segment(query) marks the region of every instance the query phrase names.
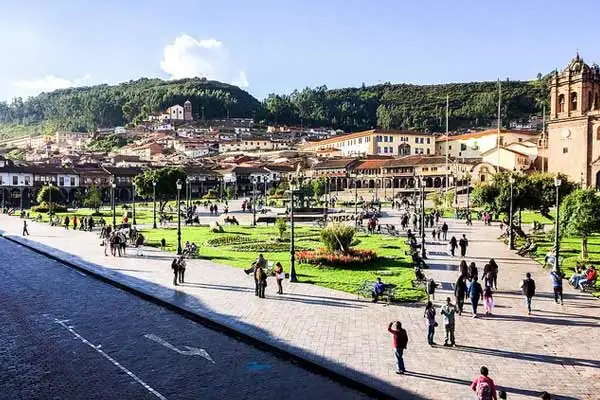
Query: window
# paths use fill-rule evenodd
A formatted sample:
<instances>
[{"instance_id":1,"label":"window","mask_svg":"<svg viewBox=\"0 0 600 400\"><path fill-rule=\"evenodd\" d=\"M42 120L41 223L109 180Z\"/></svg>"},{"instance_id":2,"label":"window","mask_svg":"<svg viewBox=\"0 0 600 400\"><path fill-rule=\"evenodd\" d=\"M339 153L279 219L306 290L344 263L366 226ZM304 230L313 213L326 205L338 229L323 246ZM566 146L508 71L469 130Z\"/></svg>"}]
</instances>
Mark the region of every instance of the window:
<instances>
[{"instance_id":1,"label":"window","mask_svg":"<svg viewBox=\"0 0 600 400\"><path fill-rule=\"evenodd\" d=\"M523 140L523 138L518 138L518 142L522 142Z\"/></svg>"},{"instance_id":2,"label":"window","mask_svg":"<svg viewBox=\"0 0 600 400\"><path fill-rule=\"evenodd\" d=\"M362 138L359 138L358 141L359 144L362 144Z\"/></svg>"},{"instance_id":3,"label":"window","mask_svg":"<svg viewBox=\"0 0 600 400\"><path fill-rule=\"evenodd\" d=\"M577 110L577 94L578 93L575 92L571 93L570 102L570 111L574 111Z\"/></svg>"},{"instance_id":4,"label":"window","mask_svg":"<svg viewBox=\"0 0 600 400\"><path fill-rule=\"evenodd\" d=\"M389 136L389 142L392 143L394 138L392 137L394 136Z\"/></svg>"},{"instance_id":5,"label":"window","mask_svg":"<svg viewBox=\"0 0 600 400\"><path fill-rule=\"evenodd\" d=\"M384 147L384 153L388 153L388 147Z\"/></svg>"},{"instance_id":6,"label":"window","mask_svg":"<svg viewBox=\"0 0 600 400\"><path fill-rule=\"evenodd\" d=\"M25 186L26 185L30 185L30 177L28 176L27 175L24 179Z\"/></svg>"},{"instance_id":7,"label":"window","mask_svg":"<svg viewBox=\"0 0 600 400\"><path fill-rule=\"evenodd\" d=\"M75 186L75 177L71 177L70 180L70 186Z\"/></svg>"},{"instance_id":8,"label":"window","mask_svg":"<svg viewBox=\"0 0 600 400\"><path fill-rule=\"evenodd\" d=\"M461 143L460 148L461 151L463 151L467 150L467 145L463 143Z\"/></svg>"},{"instance_id":9,"label":"window","mask_svg":"<svg viewBox=\"0 0 600 400\"><path fill-rule=\"evenodd\" d=\"M426 138L428 139L426 140L427 144L430 144L430 138Z\"/></svg>"},{"instance_id":10,"label":"window","mask_svg":"<svg viewBox=\"0 0 600 400\"><path fill-rule=\"evenodd\" d=\"M452 148L451 144L450 146L449 144L448 149L451 150Z\"/></svg>"},{"instance_id":11,"label":"window","mask_svg":"<svg viewBox=\"0 0 600 400\"><path fill-rule=\"evenodd\" d=\"M565 110L565 96L561 94L558 98L558 112L564 112Z\"/></svg>"},{"instance_id":12,"label":"window","mask_svg":"<svg viewBox=\"0 0 600 400\"><path fill-rule=\"evenodd\" d=\"M64 177L60 176L62 177L59 177L59 186L64 186Z\"/></svg>"},{"instance_id":13,"label":"window","mask_svg":"<svg viewBox=\"0 0 600 400\"><path fill-rule=\"evenodd\" d=\"M430 154L430 150L428 147L426 150L426 154L430 155L428 154Z\"/></svg>"},{"instance_id":14,"label":"window","mask_svg":"<svg viewBox=\"0 0 600 400\"><path fill-rule=\"evenodd\" d=\"M562 149L562 153L565 154L569 153L568 152L568 147L563 147Z\"/></svg>"},{"instance_id":15,"label":"window","mask_svg":"<svg viewBox=\"0 0 600 400\"><path fill-rule=\"evenodd\" d=\"M377 142L381 142L382 140L382 136L380 135L379 134L376 138Z\"/></svg>"},{"instance_id":16,"label":"window","mask_svg":"<svg viewBox=\"0 0 600 400\"><path fill-rule=\"evenodd\" d=\"M381 153L381 147L378 146L377 149L377 153Z\"/></svg>"},{"instance_id":17,"label":"window","mask_svg":"<svg viewBox=\"0 0 600 400\"><path fill-rule=\"evenodd\" d=\"M12 179L12 184L14 185L18 185L18 176L13 176Z\"/></svg>"},{"instance_id":18,"label":"window","mask_svg":"<svg viewBox=\"0 0 600 400\"><path fill-rule=\"evenodd\" d=\"M419 138L415 137L415 143L419 144L417 143L419 143Z\"/></svg>"},{"instance_id":19,"label":"window","mask_svg":"<svg viewBox=\"0 0 600 400\"><path fill-rule=\"evenodd\" d=\"M596 139L599 140L600 140L600 127L598 127L597 130L596 135Z\"/></svg>"}]
</instances>

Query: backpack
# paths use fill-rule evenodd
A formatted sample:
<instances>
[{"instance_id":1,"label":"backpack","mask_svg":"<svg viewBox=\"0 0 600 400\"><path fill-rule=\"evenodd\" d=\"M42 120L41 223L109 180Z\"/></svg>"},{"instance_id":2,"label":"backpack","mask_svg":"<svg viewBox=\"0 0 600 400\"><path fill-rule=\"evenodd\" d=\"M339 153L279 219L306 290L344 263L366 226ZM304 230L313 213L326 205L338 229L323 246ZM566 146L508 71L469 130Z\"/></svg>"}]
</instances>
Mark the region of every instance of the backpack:
<instances>
[{"instance_id":1,"label":"backpack","mask_svg":"<svg viewBox=\"0 0 600 400\"><path fill-rule=\"evenodd\" d=\"M478 400L493 400L491 387L487 381L480 381L477 386L477 392L476 390Z\"/></svg>"}]
</instances>

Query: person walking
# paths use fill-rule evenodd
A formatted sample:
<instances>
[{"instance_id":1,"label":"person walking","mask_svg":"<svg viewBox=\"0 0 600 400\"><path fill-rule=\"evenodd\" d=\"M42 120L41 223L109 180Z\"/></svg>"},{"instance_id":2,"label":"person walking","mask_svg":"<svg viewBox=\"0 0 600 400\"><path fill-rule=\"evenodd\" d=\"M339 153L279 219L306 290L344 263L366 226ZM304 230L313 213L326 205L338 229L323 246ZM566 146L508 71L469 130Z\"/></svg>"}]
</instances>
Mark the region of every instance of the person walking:
<instances>
[{"instance_id":1,"label":"person walking","mask_svg":"<svg viewBox=\"0 0 600 400\"><path fill-rule=\"evenodd\" d=\"M445 221L442 225L441 229L442 233L443 240L445 241L447 240L448 226L446 222Z\"/></svg>"},{"instance_id":2,"label":"person walking","mask_svg":"<svg viewBox=\"0 0 600 400\"><path fill-rule=\"evenodd\" d=\"M474 261L469 264L469 270L468 268L469 274L469 279L472 280L478 280L479 276L478 275L478 270Z\"/></svg>"},{"instance_id":3,"label":"person walking","mask_svg":"<svg viewBox=\"0 0 600 400\"><path fill-rule=\"evenodd\" d=\"M428 301L425 308L424 314L424 318L426 318L428 325L428 331L427 340L429 345L433 347L436 343L434 341L435 328L437 327L436 316L436 311L434 306L432 302Z\"/></svg>"},{"instance_id":4,"label":"person walking","mask_svg":"<svg viewBox=\"0 0 600 400\"><path fill-rule=\"evenodd\" d=\"M25 236L29 235L27 222L25 219L23 222L23 228L22 235Z\"/></svg>"},{"instance_id":5,"label":"person walking","mask_svg":"<svg viewBox=\"0 0 600 400\"><path fill-rule=\"evenodd\" d=\"M76 215L73 218L72 222L73 226L73 230L77 230L78 223L78 219Z\"/></svg>"},{"instance_id":6,"label":"person walking","mask_svg":"<svg viewBox=\"0 0 600 400\"><path fill-rule=\"evenodd\" d=\"M396 374L404 374L406 371L404 362L403 357L404 350L407 348L408 340L407 332L402 327L401 321L389 322L388 330L393 336L394 355L396 360L397 364ZM395 329L391 329L393 325L395 325Z\"/></svg>"},{"instance_id":7,"label":"person walking","mask_svg":"<svg viewBox=\"0 0 600 400\"><path fill-rule=\"evenodd\" d=\"M497 400L497 394L495 384L493 380L488 377L489 373L488 369L485 365L480 368L480 376L474 379L471 385L471 389L476 392L478 400Z\"/></svg>"},{"instance_id":8,"label":"person walking","mask_svg":"<svg viewBox=\"0 0 600 400\"><path fill-rule=\"evenodd\" d=\"M282 266L280 262L277 262L275 266L274 272L278 289L277 294L283 294L282 283L282 282L285 278L285 273Z\"/></svg>"},{"instance_id":9,"label":"person walking","mask_svg":"<svg viewBox=\"0 0 600 400\"><path fill-rule=\"evenodd\" d=\"M565 276L562 271L554 269L550 273L552 281L555 301L558 305L560 297L560 304L563 305L563 287L562 282Z\"/></svg>"},{"instance_id":10,"label":"person walking","mask_svg":"<svg viewBox=\"0 0 600 400\"><path fill-rule=\"evenodd\" d=\"M491 268L492 277L493 285L494 289L497 290L497 286L498 272L499 268L495 260L492 258L491 260L490 258L489 264Z\"/></svg>"},{"instance_id":11,"label":"person walking","mask_svg":"<svg viewBox=\"0 0 600 400\"><path fill-rule=\"evenodd\" d=\"M184 278L186 267L186 262L184 257L183 255L179 257L178 264L178 277L179 283L184 283Z\"/></svg>"},{"instance_id":12,"label":"person walking","mask_svg":"<svg viewBox=\"0 0 600 400\"><path fill-rule=\"evenodd\" d=\"M173 283L176 287L178 284L178 272L179 268L178 263L178 259L176 258L174 258L171 264L171 267L173 271Z\"/></svg>"},{"instance_id":13,"label":"person walking","mask_svg":"<svg viewBox=\"0 0 600 400\"><path fill-rule=\"evenodd\" d=\"M485 314L487 315L491 315L493 310L494 305L493 294L491 286L489 286L485 285L483 292L484 306Z\"/></svg>"},{"instance_id":14,"label":"person walking","mask_svg":"<svg viewBox=\"0 0 600 400\"><path fill-rule=\"evenodd\" d=\"M65 216L64 221L65 230L68 230L69 228L70 220L68 216Z\"/></svg>"},{"instance_id":15,"label":"person walking","mask_svg":"<svg viewBox=\"0 0 600 400\"><path fill-rule=\"evenodd\" d=\"M462 277L463 276L466 280L468 277L468 266L465 260L464 259L460 262L459 266L459 270Z\"/></svg>"},{"instance_id":16,"label":"person walking","mask_svg":"<svg viewBox=\"0 0 600 400\"><path fill-rule=\"evenodd\" d=\"M443 317L444 326L445 330L445 341L444 346L455 346L455 334L454 336L455 328L455 315L457 311L459 311L455 305L451 303L451 298L447 296L446 303L442 308L441 313Z\"/></svg>"},{"instance_id":17,"label":"person walking","mask_svg":"<svg viewBox=\"0 0 600 400\"><path fill-rule=\"evenodd\" d=\"M254 278L255 284L255 295L259 297L259 279L258 281L256 272L258 267L264 268L267 264L267 262L262 253L260 253L258 257L253 263L251 268L245 271L247 274L252 273Z\"/></svg>"},{"instance_id":18,"label":"person walking","mask_svg":"<svg viewBox=\"0 0 600 400\"><path fill-rule=\"evenodd\" d=\"M468 241L465 234L463 234L458 244L460 248L461 252L461 257L465 257L467 248L468 246Z\"/></svg>"},{"instance_id":19,"label":"person walking","mask_svg":"<svg viewBox=\"0 0 600 400\"><path fill-rule=\"evenodd\" d=\"M531 277L531 273L527 272L526 275L526 279L523 280L520 286L526 298L526 303L528 311L528 315L531 315L532 308L531 307L531 302L534 295L535 297L535 288L536 290L535 281Z\"/></svg>"},{"instance_id":20,"label":"person walking","mask_svg":"<svg viewBox=\"0 0 600 400\"><path fill-rule=\"evenodd\" d=\"M462 315L464 304L465 299L467 294L467 290L466 277L461 274L458 278L455 284L455 293L456 303L458 310L458 315Z\"/></svg>"},{"instance_id":21,"label":"person walking","mask_svg":"<svg viewBox=\"0 0 600 400\"><path fill-rule=\"evenodd\" d=\"M476 276L472 281L472 282L469 288L469 294L472 307L472 317L477 319L477 310L479 301L483 296L483 291L481 285L477 280Z\"/></svg>"},{"instance_id":22,"label":"person walking","mask_svg":"<svg viewBox=\"0 0 600 400\"><path fill-rule=\"evenodd\" d=\"M435 290L438 286L438 284L433 280L435 279L430 278L427 282L426 289L428 297L428 299L435 300Z\"/></svg>"},{"instance_id":23,"label":"person walking","mask_svg":"<svg viewBox=\"0 0 600 400\"><path fill-rule=\"evenodd\" d=\"M258 297L261 298L265 298L265 289L267 285L267 277L265 272L263 269L262 265L257 264L255 272L255 280L257 281L258 285Z\"/></svg>"},{"instance_id":24,"label":"person walking","mask_svg":"<svg viewBox=\"0 0 600 400\"><path fill-rule=\"evenodd\" d=\"M449 242L449 246L451 254L454 258L456 249L458 247L457 240L455 237L456 236L452 236Z\"/></svg>"}]
</instances>

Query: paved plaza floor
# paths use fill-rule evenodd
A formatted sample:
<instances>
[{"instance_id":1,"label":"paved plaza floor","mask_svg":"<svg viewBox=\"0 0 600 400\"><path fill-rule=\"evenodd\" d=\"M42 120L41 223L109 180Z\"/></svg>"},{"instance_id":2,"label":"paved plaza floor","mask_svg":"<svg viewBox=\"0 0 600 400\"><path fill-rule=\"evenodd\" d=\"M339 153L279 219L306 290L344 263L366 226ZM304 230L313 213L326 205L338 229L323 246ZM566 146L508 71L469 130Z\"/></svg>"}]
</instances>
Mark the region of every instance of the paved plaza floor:
<instances>
[{"instance_id":1,"label":"paved plaza floor","mask_svg":"<svg viewBox=\"0 0 600 400\"><path fill-rule=\"evenodd\" d=\"M565 285L565 303L561 306L554 302L549 274L532 260L518 257L497 240L500 231L497 226L488 227L478 224L468 227L462 222L450 221L450 236L466 234L470 243L465 260L476 262L481 271L485 262L492 256L499 264L499 289L494 296L497 306L493 316L472 319L469 311L457 318L456 332L457 348L431 347L427 344L423 304L375 304L350 294L303 283L284 283L285 295L277 295L275 282L270 280L265 300L254 296L253 281L239 269L204 260L189 260L185 285L174 287L170 263L173 255L145 247L142 256L136 256L136 249L129 249L126 258L105 257L97 233L75 232L31 222L27 239L21 237L22 219L1 215L0 228L9 237L76 263L127 285L270 343L400 398L429 399L470 399L474 395L468 387L482 365L488 366L491 376L499 387L509 393L509 399L535 398L543 389L563 399L598 399L600 391L600 352L594 347L600 343L600 302ZM440 326L439 307L451 292L460 258L448 256L446 243L432 241L428 234L429 269L426 274L442 284L435 296ZM408 374L401 376L395 374L391 335L387 331L388 322L400 320L410 336L405 358ZM518 287L526 272L532 272L538 288L533 304L533 315L528 315ZM443 328L436 331L436 343L443 344ZM392 223L396 217L392 214L384 220Z\"/></svg>"}]
</instances>

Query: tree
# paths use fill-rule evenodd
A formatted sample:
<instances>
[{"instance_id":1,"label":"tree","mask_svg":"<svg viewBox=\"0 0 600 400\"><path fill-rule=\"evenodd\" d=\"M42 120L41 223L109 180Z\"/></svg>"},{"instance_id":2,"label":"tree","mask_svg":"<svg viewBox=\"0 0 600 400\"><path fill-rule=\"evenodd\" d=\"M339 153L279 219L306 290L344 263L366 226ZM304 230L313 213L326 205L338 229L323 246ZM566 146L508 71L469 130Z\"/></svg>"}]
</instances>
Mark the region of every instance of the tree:
<instances>
[{"instance_id":1,"label":"tree","mask_svg":"<svg viewBox=\"0 0 600 400\"><path fill-rule=\"evenodd\" d=\"M560 208L560 217L559 226L563 235L581 237L581 258L588 258L588 250L587 245L589 236L600 231L600 213L597 211L600 210L600 199L594 189L579 189L566 196Z\"/></svg>"},{"instance_id":2,"label":"tree","mask_svg":"<svg viewBox=\"0 0 600 400\"><path fill-rule=\"evenodd\" d=\"M147 169L141 174L135 177L137 192L141 197L152 198L153 194L153 181L157 181L156 188L156 197L159 202L159 209L162 213L167 202L167 201L176 197L177 193L176 183L179 178L183 184L187 176L181 168L173 167L164 167L156 170Z\"/></svg>"},{"instance_id":3,"label":"tree","mask_svg":"<svg viewBox=\"0 0 600 400\"><path fill-rule=\"evenodd\" d=\"M54 203L61 203L63 200L63 196L61 192L58 187L54 186L43 186L38 193L36 200L38 204L45 202L49 204L50 200Z\"/></svg>"},{"instance_id":4,"label":"tree","mask_svg":"<svg viewBox=\"0 0 600 400\"><path fill-rule=\"evenodd\" d=\"M100 190L95 187L91 187L87 192L83 200L83 206L85 207L94 209L95 213L98 213L102 203Z\"/></svg>"},{"instance_id":5,"label":"tree","mask_svg":"<svg viewBox=\"0 0 600 400\"><path fill-rule=\"evenodd\" d=\"M312 189L315 200L317 200L321 198L325 192L326 186L326 178L320 178L312 180Z\"/></svg>"},{"instance_id":6,"label":"tree","mask_svg":"<svg viewBox=\"0 0 600 400\"><path fill-rule=\"evenodd\" d=\"M435 191L428 194L427 197L430 201L432 201L434 209L439 209L443 202L443 200L441 194L437 191Z\"/></svg>"},{"instance_id":7,"label":"tree","mask_svg":"<svg viewBox=\"0 0 600 400\"><path fill-rule=\"evenodd\" d=\"M279 234L279 239L282 240L284 239L284 235L287 229L287 222L285 218L277 218L276 222L276 226Z\"/></svg>"}]
</instances>

